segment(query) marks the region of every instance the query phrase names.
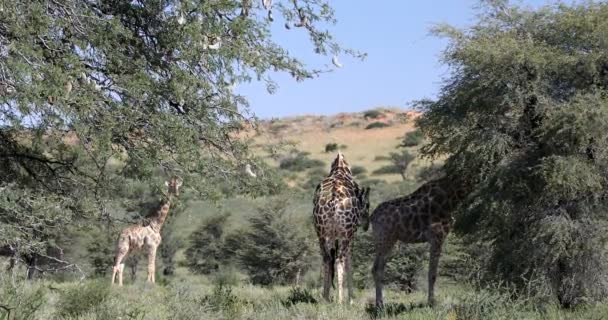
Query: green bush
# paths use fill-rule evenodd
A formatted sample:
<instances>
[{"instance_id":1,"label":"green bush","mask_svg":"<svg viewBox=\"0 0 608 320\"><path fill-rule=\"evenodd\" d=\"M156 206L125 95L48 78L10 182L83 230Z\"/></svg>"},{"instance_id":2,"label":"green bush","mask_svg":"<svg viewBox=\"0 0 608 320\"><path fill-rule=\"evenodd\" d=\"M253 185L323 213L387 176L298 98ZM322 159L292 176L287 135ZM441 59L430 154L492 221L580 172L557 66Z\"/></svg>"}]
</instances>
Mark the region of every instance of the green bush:
<instances>
[{"instance_id":1,"label":"green bush","mask_svg":"<svg viewBox=\"0 0 608 320\"><path fill-rule=\"evenodd\" d=\"M364 185L369 186L382 184L386 183L386 181L381 179L363 179L362 181L361 179L361 184Z\"/></svg>"},{"instance_id":2,"label":"green bush","mask_svg":"<svg viewBox=\"0 0 608 320\"><path fill-rule=\"evenodd\" d=\"M36 316L47 300L45 287L35 287L21 283L15 285L4 279L0 278L0 306L5 307L0 309L0 320L27 320L41 318Z\"/></svg>"},{"instance_id":3,"label":"green bush","mask_svg":"<svg viewBox=\"0 0 608 320\"><path fill-rule=\"evenodd\" d=\"M297 215L291 213L289 206L293 201L292 196L271 197L259 208L257 213L248 219L249 225L228 236L226 240L226 250L235 256L237 263L248 276L253 284L267 285L280 284L289 284L294 282L298 274L303 274L310 268L313 249L312 233L307 224L305 227Z\"/></svg>"},{"instance_id":4,"label":"green bush","mask_svg":"<svg viewBox=\"0 0 608 320\"><path fill-rule=\"evenodd\" d=\"M315 159L311 159L308 157L309 153L305 152L296 152L288 156L281 160L279 164L279 168L285 170L299 172L309 169L314 168L321 167L325 165L322 161Z\"/></svg>"},{"instance_id":5,"label":"green bush","mask_svg":"<svg viewBox=\"0 0 608 320\"><path fill-rule=\"evenodd\" d=\"M319 168L315 168L310 171L307 175L308 179L301 186L303 189L308 190L314 190L319 183L326 177L328 173L325 169Z\"/></svg>"},{"instance_id":6,"label":"green bush","mask_svg":"<svg viewBox=\"0 0 608 320\"><path fill-rule=\"evenodd\" d=\"M306 289L299 288L298 286L294 288L290 289L289 295L286 299L281 301L281 304L286 307L289 307L296 304L301 303L317 304L318 302L314 297L312 293Z\"/></svg>"},{"instance_id":7,"label":"green bush","mask_svg":"<svg viewBox=\"0 0 608 320\"><path fill-rule=\"evenodd\" d=\"M390 124L383 122L378 122L380 121L371 123L365 127L366 130L373 129L381 128L390 127Z\"/></svg>"},{"instance_id":8,"label":"green bush","mask_svg":"<svg viewBox=\"0 0 608 320\"><path fill-rule=\"evenodd\" d=\"M65 289L60 295L57 305L57 313L59 316L64 318L69 317L76 318L91 311L96 312L98 307L103 304L110 295L110 288L107 281L96 280L96 281L87 282L86 284L81 284Z\"/></svg>"},{"instance_id":9,"label":"green bush","mask_svg":"<svg viewBox=\"0 0 608 320\"><path fill-rule=\"evenodd\" d=\"M374 161L389 161L392 159L388 156L382 155L377 155L376 157L375 155Z\"/></svg>"},{"instance_id":10,"label":"green bush","mask_svg":"<svg viewBox=\"0 0 608 320\"><path fill-rule=\"evenodd\" d=\"M352 174L355 176L360 176L366 173L367 173L367 169L365 167L361 166L353 166L351 169Z\"/></svg>"},{"instance_id":11,"label":"green bush","mask_svg":"<svg viewBox=\"0 0 608 320\"><path fill-rule=\"evenodd\" d=\"M400 168L393 164L389 164L391 165L386 165L381 167L377 169L372 172L373 175L394 174L400 174L401 172Z\"/></svg>"},{"instance_id":12,"label":"green bush","mask_svg":"<svg viewBox=\"0 0 608 320\"><path fill-rule=\"evenodd\" d=\"M369 118L372 119L376 119L381 117L385 115L384 114L381 110L375 109L371 110L368 110L363 113L363 117L367 119Z\"/></svg>"},{"instance_id":13,"label":"green bush","mask_svg":"<svg viewBox=\"0 0 608 320\"><path fill-rule=\"evenodd\" d=\"M329 153L332 152L337 151L339 146L338 145L337 143L327 143L325 147L325 153Z\"/></svg>"},{"instance_id":14,"label":"green bush","mask_svg":"<svg viewBox=\"0 0 608 320\"><path fill-rule=\"evenodd\" d=\"M220 270L220 267L225 265L231 257L225 250L225 230L230 213L223 212L206 218L198 229L192 233L189 239L190 244L184 253L185 257L184 265L192 272L198 274L209 274Z\"/></svg>"},{"instance_id":15,"label":"green bush","mask_svg":"<svg viewBox=\"0 0 608 320\"><path fill-rule=\"evenodd\" d=\"M231 286L224 284L220 283L215 286L213 292L209 295L205 296L201 301L201 303L209 308L210 311L217 312L221 312L226 314L229 319L235 318L242 311L242 307L246 304L234 294Z\"/></svg>"},{"instance_id":16,"label":"green bush","mask_svg":"<svg viewBox=\"0 0 608 320\"><path fill-rule=\"evenodd\" d=\"M420 145L423 141L424 137L421 131L420 130L417 130L406 133L400 145L402 147L414 147Z\"/></svg>"}]
</instances>

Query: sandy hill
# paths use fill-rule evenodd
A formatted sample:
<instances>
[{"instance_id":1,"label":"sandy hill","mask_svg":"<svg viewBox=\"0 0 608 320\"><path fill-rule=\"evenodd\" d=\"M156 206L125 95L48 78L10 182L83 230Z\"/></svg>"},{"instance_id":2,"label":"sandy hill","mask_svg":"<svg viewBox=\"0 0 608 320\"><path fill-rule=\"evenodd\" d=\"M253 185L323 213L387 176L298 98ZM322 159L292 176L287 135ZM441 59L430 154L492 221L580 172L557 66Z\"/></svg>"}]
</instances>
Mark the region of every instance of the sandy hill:
<instances>
[{"instance_id":1,"label":"sandy hill","mask_svg":"<svg viewBox=\"0 0 608 320\"><path fill-rule=\"evenodd\" d=\"M297 150L309 153L310 158L324 161L326 170L337 152L325 152L327 144L337 144L352 166L362 166L366 168L370 178L394 181L402 179L398 174L370 175L373 171L390 163L389 162L375 159L379 156L386 156L395 150L405 133L415 130L415 119L420 116L419 112L403 110L395 108L379 108L357 113L344 113L328 116L307 115L260 121L257 133L248 135L253 141L256 149L262 154L265 147L282 143L290 145ZM418 158L411 166L412 170L427 163ZM269 159L273 164L278 165L279 159ZM416 153L415 147L411 152Z\"/></svg>"}]
</instances>

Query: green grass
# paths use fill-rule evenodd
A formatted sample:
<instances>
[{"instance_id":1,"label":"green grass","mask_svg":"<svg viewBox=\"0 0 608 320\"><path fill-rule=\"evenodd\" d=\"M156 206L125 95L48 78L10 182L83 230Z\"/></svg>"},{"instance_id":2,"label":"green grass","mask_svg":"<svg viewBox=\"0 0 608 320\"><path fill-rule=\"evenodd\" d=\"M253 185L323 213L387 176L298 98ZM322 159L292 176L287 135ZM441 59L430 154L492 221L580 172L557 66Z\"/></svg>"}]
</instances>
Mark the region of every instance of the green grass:
<instances>
[{"instance_id":1,"label":"green grass","mask_svg":"<svg viewBox=\"0 0 608 320\"><path fill-rule=\"evenodd\" d=\"M166 286L150 285L142 282L122 287L110 287L107 279L67 283L58 283L46 281L28 282L18 282L14 292L7 280L2 282L0 301L6 301L6 306L12 309L13 315L19 314L21 306L30 305L33 298L42 303L28 319L144 319L148 320L163 319L371 319L375 311L370 305L373 301L373 289L358 290L351 305L322 302L318 288L307 289L307 293L318 302L314 302L310 297L298 303L286 303L295 292L289 287L262 288L244 283L236 286L219 286L211 284L202 277L177 277ZM552 305L539 306L529 303L513 301L496 294L485 292L476 292L461 285L440 281L438 285L438 305L433 308L424 305L425 291L419 291L408 295L390 290L386 291L384 314L375 313L383 319L574 319L605 319L608 314L608 304L599 304L571 311L561 310ZM34 297L33 292L43 292L42 296ZM12 294L11 299L7 299L6 294ZM5 315L0 310L0 320Z\"/></svg>"}]
</instances>

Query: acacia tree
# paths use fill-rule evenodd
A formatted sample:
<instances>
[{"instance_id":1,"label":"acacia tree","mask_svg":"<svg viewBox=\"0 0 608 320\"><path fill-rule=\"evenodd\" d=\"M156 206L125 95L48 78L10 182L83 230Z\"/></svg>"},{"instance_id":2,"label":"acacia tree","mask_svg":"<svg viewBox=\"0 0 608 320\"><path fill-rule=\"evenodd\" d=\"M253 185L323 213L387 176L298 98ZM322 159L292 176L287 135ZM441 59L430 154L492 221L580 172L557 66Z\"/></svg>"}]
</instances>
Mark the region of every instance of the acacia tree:
<instances>
[{"instance_id":1,"label":"acacia tree","mask_svg":"<svg viewBox=\"0 0 608 320\"><path fill-rule=\"evenodd\" d=\"M608 31L608 4L588 2L571 6L546 7L532 10L509 5L506 1L488 1L478 23L466 30L441 25L434 30L439 35L448 38L449 44L443 57L452 71L436 101L424 101L420 103L427 110L418 123L430 140L423 150L429 156L449 155L445 171L479 183L473 198L457 218L456 230L469 234L487 246L489 254L482 262L487 279L504 280L521 287L538 277L543 281L533 283L549 283L551 291L565 308L588 299L600 299L608 293L608 261L606 257L607 223L606 208L608 136L608 43L605 36Z\"/></svg>"},{"instance_id":2,"label":"acacia tree","mask_svg":"<svg viewBox=\"0 0 608 320\"><path fill-rule=\"evenodd\" d=\"M309 34L314 52L324 55L355 54L341 48L326 31L317 26L335 22L333 12L326 1L306 0L277 1L223 0L214 1L174 0L121 1L117 0L33 0L35 1L0 1L0 177L0 244L9 244L22 250L40 251L46 241L67 226L111 215L104 208L104 201L121 193L122 178L151 181L159 168L182 175L186 187L196 190L203 197L216 197L218 184L240 193L263 194L276 189L278 180L248 152L245 142L235 138L251 119L245 99L232 91L233 85L256 78L266 82L271 92L275 87L267 71L285 71L299 80L313 77L323 70L307 67L273 40L270 28L272 23L283 23L294 32L304 32ZM258 171L256 180L241 174L245 161Z\"/></svg>"}]
</instances>

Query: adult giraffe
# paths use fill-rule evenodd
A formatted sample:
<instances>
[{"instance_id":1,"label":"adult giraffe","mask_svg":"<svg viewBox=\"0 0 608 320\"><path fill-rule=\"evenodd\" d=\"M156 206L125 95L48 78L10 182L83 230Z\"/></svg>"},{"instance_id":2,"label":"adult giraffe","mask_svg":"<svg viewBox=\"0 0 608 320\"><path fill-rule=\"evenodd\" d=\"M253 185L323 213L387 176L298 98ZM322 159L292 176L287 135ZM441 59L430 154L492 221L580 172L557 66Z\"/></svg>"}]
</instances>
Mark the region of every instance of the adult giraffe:
<instances>
[{"instance_id":1,"label":"adult giraffe","mask_svg":"<svg viewBox=\"0 0 608 320\"><path fill-rule=\"evenodd\" d=\"M337 270L338 294L338 302L343 303L343 291L344 273L347 275L348 294L349 302L352 298L351 255L352 244L357 227L362 223L365 231L369 225L369 188L360 188L353 178L351 170L342 153L339 152L332 164L329 174L316 188L313 201L314 207L313 215L315 228L319 240L323 264L323 298L329 302L329 290L334 277L334 271Z\"/></svg>"}]
</instances>

